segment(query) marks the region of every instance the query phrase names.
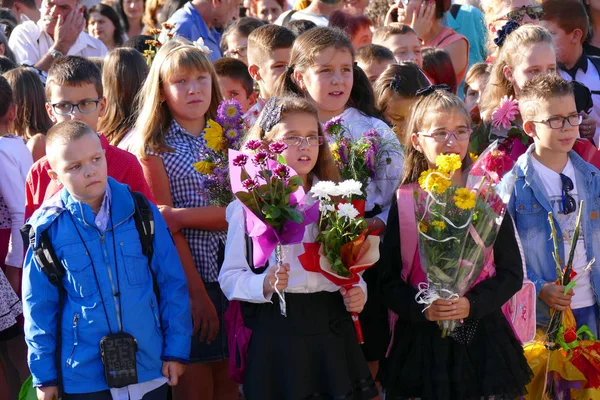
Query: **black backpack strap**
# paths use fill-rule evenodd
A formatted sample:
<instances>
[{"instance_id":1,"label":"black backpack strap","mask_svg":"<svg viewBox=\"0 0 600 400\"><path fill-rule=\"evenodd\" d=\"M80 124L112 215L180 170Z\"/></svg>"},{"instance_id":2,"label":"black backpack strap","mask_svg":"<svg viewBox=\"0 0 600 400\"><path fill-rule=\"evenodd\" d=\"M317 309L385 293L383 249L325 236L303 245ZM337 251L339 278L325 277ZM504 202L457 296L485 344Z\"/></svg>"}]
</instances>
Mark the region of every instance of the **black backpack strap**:
<instances>
[{"instance_id":1,"label":"black backpack strap","mask_svg":"<svg viewBox=\"0 0 600 400\"><path fill-rule=\"evenodd\" d=\"M296 11L297 10L292 10L288 12L288 13L284 18L282 22L282 26L287 28L289 23L290 22L293 15Z\"/></svg>"},{"instance_id":2,"label":"black backpack strap","mask_svg":"<svg viewBox=\"0 0 600 400\"><path fill-rule=\"evenodd\" d=\"M154 271L151 266L153 254L154 224L154 217L148 200L141 192L131 191L131 194L134 201L135 211L133 216L137 231L139 236L143 254L147 257L148 263L148 267L152 276L153 282L153 288L158 301L159 299L159 290L157 280Z\"/></svg>"}]
</instances>

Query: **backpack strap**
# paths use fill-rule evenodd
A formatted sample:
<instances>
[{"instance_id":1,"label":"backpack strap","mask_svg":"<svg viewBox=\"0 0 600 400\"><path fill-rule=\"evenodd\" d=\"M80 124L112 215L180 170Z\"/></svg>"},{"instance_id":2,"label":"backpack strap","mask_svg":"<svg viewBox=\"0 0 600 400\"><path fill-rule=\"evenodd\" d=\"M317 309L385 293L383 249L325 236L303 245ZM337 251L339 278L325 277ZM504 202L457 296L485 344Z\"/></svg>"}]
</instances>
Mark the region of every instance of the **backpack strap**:
<instances>
[{"instance_id":1,"label":"backpack strap","mask_svg":"<svg viewBox=\"0 0 600 400\"><path fill-rule=\"evenodd\" d=\"M153 241L155 232L154 217L148 200L141 192L131 191L131 194L134 201L135 211L133 215L135 224L140 240L142 252L147 258L148 262L148 267L152 276L153 282L153 288L158 302L159 298L159 290L157 280L154 271L151 266L153 254Z\"/></svg>"},{"instance_id":2,"label":"backpack strap","mask_svg":"<svg viewBox=\"0 0 600 400\"><path fill-rule=\"evenodd\" d=\"M48 234L47 229L41 232L39 240L36 247L35 232L29 223L21 228L21 233L25 243L29 242L29 246L31 247L35 258L42 271L47 277L50 283L60 289L62 288L61 281L65 274L64 267L55 254L51 241Z\"/></svg>"}]
</instances>

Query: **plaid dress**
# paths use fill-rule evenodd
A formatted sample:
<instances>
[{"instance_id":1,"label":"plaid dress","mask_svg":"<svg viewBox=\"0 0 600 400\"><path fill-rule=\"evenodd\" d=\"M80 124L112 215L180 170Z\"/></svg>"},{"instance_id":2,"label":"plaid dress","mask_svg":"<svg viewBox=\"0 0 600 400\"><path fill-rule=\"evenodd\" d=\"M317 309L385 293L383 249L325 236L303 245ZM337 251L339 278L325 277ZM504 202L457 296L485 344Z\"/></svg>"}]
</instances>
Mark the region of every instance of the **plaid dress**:
<instances>
[{"instance_id":1,"label":"plaid dress","mask_svg":"<svg viewBox=\"0 0 600 400\"><path fill-rule=\"evenodd\" d=\"M148 150L148 154L159 156L163 160L169 179L173 204L173 208L192 208L210 206L209 202L204 199L201 193L201 176L192 165L199 160L199 155L206 152L206 144L202 134L197 138L186 131L173 119L166 134L166 144L175 150L171 152L164 152L156 153ZM226 232L207 231L199 229L186 228L182 230L188 242L196 267L204 282L217 282L220 268L219 254L223 251L226 240Z\"/></svg>"}]
</instances>

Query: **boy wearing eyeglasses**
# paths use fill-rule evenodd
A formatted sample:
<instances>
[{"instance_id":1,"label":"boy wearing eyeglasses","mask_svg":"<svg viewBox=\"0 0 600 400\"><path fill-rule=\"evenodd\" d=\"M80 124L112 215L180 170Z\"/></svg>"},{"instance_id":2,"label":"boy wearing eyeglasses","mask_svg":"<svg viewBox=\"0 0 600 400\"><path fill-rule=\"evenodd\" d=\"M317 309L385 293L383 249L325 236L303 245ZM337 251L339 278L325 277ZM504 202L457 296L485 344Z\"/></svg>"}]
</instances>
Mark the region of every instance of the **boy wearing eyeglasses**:
<instances>
[{"instance_id":1,"label":"boy wearing eyeglasses","mask_svg":"<svg viewBox=\"0 0 600 400\"><path fill-rule=\"evenodd\" d=\"M598 335L600 275L596 261L590 269L586 267L596 255L595 251L600 248L600 171L572 151L582 119L576 108L573 85L555 74L539 75L524 85L519 96L519 107L523 122L523 129L534 141L526 153L519 158L514 168L504 179L517 179L508 209L515 222L524 250L528 276L534 283L538 294L537 311L537 326L547 327L551 308L561 311L571 307L578 326L587 325L593 334ZM567 291L564 286L557 284L556 266L552 255L554 251L550 225L548 219L548 212L552 212L558 239L558 257L563 268L566 264L571 248L575 245L573 265L576 284L574 288ZM583 206L580 235L577 243L571 243L581 202Z\"/></svg>"},{"instance_id":2,"label":"boy wearing eyeglasses","mask_svg":"<svg viewBox=\"0 0 600 400\"><path fill-rule=\"evenodd\" d=\"M56 123L71 120L82 121L96 133L99 119L103 117L106 112L107 105L103 93L102 78L99 70L94 63L85 58L76 56L66 56L55 61L49 70L46 85L46 96L47 100L46 109L52 121ZM131 190L143 193L151 201L155 200L146 182L140 165L135 156L110 144L103 135L98 134L108 162L108 175L118 181L129 185ZM28 218L39 208L43 201L51 197L62 189L61 185L50 178L47 171L51 168L47 157L43 157L33 165L27 178L26 193L26 218Z\"/></svg>"}]
</instances>

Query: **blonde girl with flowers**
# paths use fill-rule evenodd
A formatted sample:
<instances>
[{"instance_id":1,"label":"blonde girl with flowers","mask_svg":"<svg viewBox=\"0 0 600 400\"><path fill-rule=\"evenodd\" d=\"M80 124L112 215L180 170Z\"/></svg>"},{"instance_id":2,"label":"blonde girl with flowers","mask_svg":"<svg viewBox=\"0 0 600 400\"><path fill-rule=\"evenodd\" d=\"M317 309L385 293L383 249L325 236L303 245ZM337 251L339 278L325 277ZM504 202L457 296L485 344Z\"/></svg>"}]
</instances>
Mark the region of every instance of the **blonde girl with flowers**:
<instances>
[{"instance_id":1,"label":"blonde girl with flowers","mask_svg":"<svg viewBox=\"0 0 600 400\"><path fill-rule=\"evenodd\" d=\"M249 253L243 250L246 239L245 210L238 199L227 207L228 232L224 263L219 276L219 283L228 300L241 300L245 325L252 330L252 338L249 344L243 389L246 400L289 400L346 398L360 400L374 398L378 393L358 342L349 312L361 312L366 300L366 283L362 280L350 290L341 289L319 273L306 271L298 259L305 251L303 243L315 242L320 230L317 221L306 226L302 243L281 246L283 264L279 266L275 251L270 255L266 267L260 270L261 265L249 265ZM310 190L319 182L334 185L339 176L319 122L317 110L308 100L296 97L282 97L269 100L258 121L247 135L248 146L255 149L278 143L286 144L286 148L281 154L288 164L302 179L308 205L314 204L316 197ZM285 290L287 317L282 316L277 294Z\"/></svg>"},{"instance_id":2,"label":"blonde girl with flowers","mask_svg":"<svg viewBox=\"0 0 600 400\"><path fill-rule=\"evenodd\" d=\"M522 262L510 217L504 217L493 250L496 274L475 284L463 297L454 296L449 299L438 298L427 306L416 301L419 286L428 279L421 265L417 234L413 192L422 173L436 167L436 158L442 154L457 154L463 167L452 174L452 181L438 184L463 186L466 178L462 171L470 164L468 149L471 132L471 119L461 100L444 90L429 88L414 105L407 126L407 131L405 171L387 222L387 228L381 248L379 290L384 302L396 316L390 319L393 337L388 353L388 359L382 374L382 384L388 400L417 398L428 400L512 399L524 393L531 374L520 344L500 309L521 287L523 279ZM437 322L459 320L463 322L452 337L443 337ZM471 201L465 197L454 200L464 202ZM431 227L443 231L444 225Z\"/></svg>"},{"instance_id":3,"label":"blonde girl with flowers","mask_svg":"<svg viewBox=\"0 0 600 400\"><path fill-rule=\"evenodd\" d=\"M157 53L139 96L139 113L135 129L135 143L147 181L173 235L188 281L194 326L190 358L191 362L174 391L177 399L238 400L237 384L228 379L227 370L228 349L222 319L228 303L219 287L218 278L226 236L225 208L210 206L200 190L202 175L193 167L207 147L208 121L216 118L218 106L222 98L214 68L203 49L178 39L168 41Z\"/></svg>"}]
</instances>

